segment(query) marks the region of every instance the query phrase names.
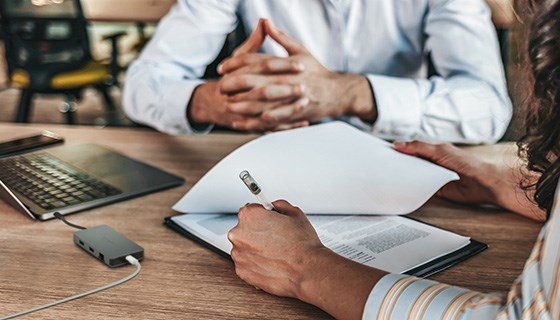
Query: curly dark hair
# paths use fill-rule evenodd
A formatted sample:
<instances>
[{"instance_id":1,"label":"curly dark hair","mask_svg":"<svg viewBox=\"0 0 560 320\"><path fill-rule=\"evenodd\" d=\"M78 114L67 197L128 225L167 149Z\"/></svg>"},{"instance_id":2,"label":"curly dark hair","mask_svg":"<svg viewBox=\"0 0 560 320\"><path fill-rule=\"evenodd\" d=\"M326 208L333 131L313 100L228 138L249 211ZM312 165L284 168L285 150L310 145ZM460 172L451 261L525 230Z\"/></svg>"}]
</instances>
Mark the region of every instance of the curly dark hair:
<instances>
[{"instance_id":1,"label":"curly dark hair","mask_svg":"<svg viewBox=\"0 0 560 320\"><path fill-rule=\"evenodd\" d=\"M541 174L537 183L523 185L525 189L535 188L534 199L539 206L547 211L547 216L550 215L556 189L560 175L560 37L560 0L530 1L533 11L533 17L528 39L530 68L532 80L532 97L526 120L526 132L524 136L518 143L520 155L527 160L527 168L531 171Z\"/></svg>"}]
</instances>

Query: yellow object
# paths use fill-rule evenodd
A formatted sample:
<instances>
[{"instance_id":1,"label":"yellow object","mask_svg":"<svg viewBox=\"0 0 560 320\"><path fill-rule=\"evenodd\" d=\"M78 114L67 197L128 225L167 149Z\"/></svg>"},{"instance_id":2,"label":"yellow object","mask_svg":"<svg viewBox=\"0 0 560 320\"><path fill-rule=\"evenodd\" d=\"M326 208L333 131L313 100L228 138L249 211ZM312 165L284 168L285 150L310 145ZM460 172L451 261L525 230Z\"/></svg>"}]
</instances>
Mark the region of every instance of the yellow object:
<instances>
[{"instance_id":1,"label":"yellow object","mask_svg":"<svg viewBox=\"0 0 560 320\"><path fill-rule=\"evenodd\" d=\"M51 79L51 83L50 85L52 89L68 89L80 87L92 84L99 84L110 80L111 76L107 66L96 62L90 62L83 67L77 70L57 74ZM29 87L29 74L26 70L17 69L12 74L11 80L13 85L18 87L25 88Z\"/></svg>"}]
</instances>

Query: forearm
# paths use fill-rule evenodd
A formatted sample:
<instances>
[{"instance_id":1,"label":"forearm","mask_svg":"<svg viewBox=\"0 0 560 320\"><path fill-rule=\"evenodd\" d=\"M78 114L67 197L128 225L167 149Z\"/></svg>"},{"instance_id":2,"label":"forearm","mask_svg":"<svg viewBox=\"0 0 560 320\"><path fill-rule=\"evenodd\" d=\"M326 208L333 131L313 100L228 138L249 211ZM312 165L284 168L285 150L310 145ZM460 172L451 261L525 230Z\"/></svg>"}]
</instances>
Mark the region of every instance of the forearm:
<instances>
[{"instance_id":1,"label":"forearm","mask_svg":"<svg viewBox=\"0 0 560 320\"><path fill-rule=\"evenodd\" d=\"M415 79L394 77L382 75L367 75L374 92L378 115L373 128L373 133L381 137L392 140L423 140L435 142L444 142L474 144L487 143L492 143L498 140L505 132L511 116L511 103L505 95L500 94L486 82L469 75L458 75L447 78L435 77L428 79Z\"/></svg>"},{"instance_id":2,"label":"forearm","mask_svg":"<svg viewBox=\"0 0 560 320\"><path fill-rule=\"evenodd\" d=\"M189 134L194 132L187 121L185 114L188 102L193 91L202 81L194 79L190 80L182 78L181 71L170 64L139 60L133 63L127 72L122 102L124 110L129 117L136 122L148 125L168 134Z\"/></svg>"},{"instance_id":3,"label":"forearm","mask_svg":"<svg viewBox=\"0 0 560 320\"><path fill-rule=\"evenodd\" d=\"M349 260L337 254L326 248L322 248L315 254L308 255L308 260L305 262L306 266L298 292L297 297L301 300L314 305L324 310L338 319L361 319L364 307L370 293L375 285L386 273Z\"/></svg>"},{"instance_id":4,"label":"forearm","mask_svg":"<svg viewBox=\"0 0 560 320\"><path fill-rule=\"evenodd\" d=\"M218 98L219 93L217 81L208 81L198 86L194 91L189 102L187 115L188 119L191 124L209 124L214 122L210 107L219 103Z\"/></svg>"}]
</instances>

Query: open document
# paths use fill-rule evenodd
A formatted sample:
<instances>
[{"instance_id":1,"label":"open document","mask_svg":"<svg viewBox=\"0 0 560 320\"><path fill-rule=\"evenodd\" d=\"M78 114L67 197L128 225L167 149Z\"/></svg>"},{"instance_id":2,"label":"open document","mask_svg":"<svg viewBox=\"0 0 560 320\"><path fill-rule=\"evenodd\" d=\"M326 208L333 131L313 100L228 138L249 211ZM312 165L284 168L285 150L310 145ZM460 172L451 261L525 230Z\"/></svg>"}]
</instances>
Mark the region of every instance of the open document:
<instances>
[{"instance_id":1,"label":"open document","mask_svg":"<svg viewBox=\"0 0 560 320\"><path fill-rule=\"evenodd\" d=\"M389 143L341 122L325 124L265 135L242 146L227 156L215 166L199 181L188 192L174 207L176 211L187 213L233 213L246 203L256 200L239 179L239 172L248 170L271 200L286 199L309 214L407 214L417 209L445 184L458 178L457 174L424 160L396 152Z\"/></svg>"},{"instance_id":2,"label":"open document","mask_svg":"<svg viewBox=\"0 0 560 320\"><path fill-rule=\"evenodd\" d=\"M470 238L461 236L408 218L396 216L358 216L314 215L309 217L323 244L338 254L354 261L389 272L404 273L444 256L462 249L470 244ZM184 230L184 234L201 241L213 248L229 255L233 247L227 238L227 232L237 224L237 215L203 214L186 214L170 218L174 224Z\"/></svg>"}]
</instances>

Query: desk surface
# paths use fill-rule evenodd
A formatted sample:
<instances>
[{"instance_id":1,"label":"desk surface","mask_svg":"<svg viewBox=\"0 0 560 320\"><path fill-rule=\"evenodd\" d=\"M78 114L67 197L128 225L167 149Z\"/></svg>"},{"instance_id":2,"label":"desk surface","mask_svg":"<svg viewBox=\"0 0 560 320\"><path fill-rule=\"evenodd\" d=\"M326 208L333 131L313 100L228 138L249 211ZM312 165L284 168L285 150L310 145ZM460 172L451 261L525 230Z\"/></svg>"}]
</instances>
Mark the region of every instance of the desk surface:
<instances>
[{"instance_id":1,"label":"desk surface","mask_svg":"<svg viewBox=\"0 0 560 320\"><path fill-rule=\"evenodd\" d=\"M105 145L131 156L185 177L187 181L184 186L69 216L69 220L87 227L106 223L145 247L146 259L142 262L143 270L139 277L114 289L32 314L27 319L187 319L211 318L216 319L321 319L330 317L313 306L291 299L275 297L254 289L237 278L231 262L177 234L162 225L163 218L174 214L170 207L208 170L224 156L255 135L216 134L200 137L173 137L145 129L102 129L78 127L0 124L0 140L29 134L44 129L55 131L65 137L68 144L91 142ZM32 221L0 200L0 316L46 303L97 287L121 278L134 270L132 266L115 269L109 269L74 245L72 239L73 229L56 220L42 222ZM432 279L483 291L505 292L522 269L540 227L538 223L498 210L471 208L434 200L411 216L452 231L471 236L490 245L488 250L448 270L436 275ZM485 147L474 147L472 151L494 161L501 161L501 155L513 153L511 144Z\"/></svg>"}]
</instances>

